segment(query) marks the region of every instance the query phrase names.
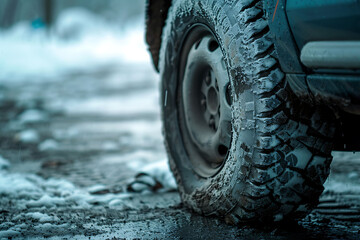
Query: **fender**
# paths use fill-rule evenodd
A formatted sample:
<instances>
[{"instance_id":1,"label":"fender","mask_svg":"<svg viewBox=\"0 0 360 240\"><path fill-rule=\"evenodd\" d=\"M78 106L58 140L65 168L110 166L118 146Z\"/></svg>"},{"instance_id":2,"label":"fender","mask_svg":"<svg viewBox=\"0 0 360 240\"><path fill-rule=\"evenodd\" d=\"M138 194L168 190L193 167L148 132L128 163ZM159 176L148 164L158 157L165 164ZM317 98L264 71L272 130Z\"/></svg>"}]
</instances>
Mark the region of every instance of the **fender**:
<instances>
[{"instance_id":1,"label":"fender","mask_svg":"<svg viewBox=\"0 0 360 240\"><path fill-rule=\"evenodd\" d=\"M165 24L168 12L172 2L172 0L147 0L146 7L146 41L148 45L152 60L154 66L157 72L159 72L158 66L159 58L159 54L161 43L161 37L163 28Z\"/></svg>"}]
</instances>

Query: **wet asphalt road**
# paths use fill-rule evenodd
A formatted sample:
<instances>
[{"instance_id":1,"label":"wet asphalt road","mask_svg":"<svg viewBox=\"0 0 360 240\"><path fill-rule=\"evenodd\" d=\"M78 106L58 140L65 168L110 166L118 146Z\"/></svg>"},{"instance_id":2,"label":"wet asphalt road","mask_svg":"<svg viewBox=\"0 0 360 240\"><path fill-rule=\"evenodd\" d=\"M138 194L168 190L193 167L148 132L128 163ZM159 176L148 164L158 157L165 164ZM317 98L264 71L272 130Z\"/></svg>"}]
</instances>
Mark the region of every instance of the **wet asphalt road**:
<instances>
[{"instance_id":1,"label":"wet asphalt road","mask_svg":"<svg viewBox=\"0 0 360 240\"><path fill-rule=\"evenodd\" d=\"M152 162L166 158L162 143L157 94L157 77L149 66L125 66L116 69L112 68L89 72L83 72L68 74L55 79L27 82L11 81L0 83L0 156L10 161L10 166L6 173L9 176L24 176L39 185L48 192L49 178L73 183L74 189L92 200L83 205L77 201L54 204L32 204L35 198L21 205L23 199L2 193L0 200L0 239L9 237L18 238L65 238L132 239L136 238L185 239L360 239L360 154L335 152L331 173L318 207L307 217L299 223L286 226L230 226L215 218L208 218L196 215L184 208L176 191L166 191L159 188L157 192L143 194L127 192L127 186L142 167ZM48 218L34 218L35 213L45 214Z\"/></svg>"}]
</instances>

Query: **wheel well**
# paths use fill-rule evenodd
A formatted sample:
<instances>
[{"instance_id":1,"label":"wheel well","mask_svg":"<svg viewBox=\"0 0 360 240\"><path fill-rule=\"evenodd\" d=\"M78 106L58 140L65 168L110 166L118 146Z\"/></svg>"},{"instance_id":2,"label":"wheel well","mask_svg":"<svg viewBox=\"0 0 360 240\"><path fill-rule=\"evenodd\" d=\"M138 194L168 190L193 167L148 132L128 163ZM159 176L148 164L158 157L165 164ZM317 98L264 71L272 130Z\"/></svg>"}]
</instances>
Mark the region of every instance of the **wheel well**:
<instances>
[{"instance_id":1,"label":"wheel well","mask_svg":"<svg viewBox=\"0 0 360 240\"><path fill-rule=\"evenodd\" d=\"M146 11L146 39L155 69L158 71L159 53L161 44L161 40L162 30L165 24L166 19L168 11L171 5L172 0L147 0Z\"/></svg>"}]
</instances>

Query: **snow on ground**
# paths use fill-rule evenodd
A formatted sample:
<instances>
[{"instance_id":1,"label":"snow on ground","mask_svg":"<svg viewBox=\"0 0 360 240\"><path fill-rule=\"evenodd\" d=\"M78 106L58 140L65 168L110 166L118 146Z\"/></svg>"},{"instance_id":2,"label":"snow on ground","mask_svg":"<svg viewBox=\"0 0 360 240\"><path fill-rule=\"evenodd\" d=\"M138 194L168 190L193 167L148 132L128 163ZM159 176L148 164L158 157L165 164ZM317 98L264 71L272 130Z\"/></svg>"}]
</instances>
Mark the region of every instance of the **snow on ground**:
<instances>
[{"instance_id":1,"label":"snow on ground","mask_svg":"<svg viewBox=\"0 0 360 240\"><path fill-rule=\"evenodd\" d=\"M100 17L84 9L78 8L73 8L63 12L55 23L53 28L49 31L43 28L34 29L29 22L20 22L8 30L4 30L0 31L0 81L12 81L28 79L39 80L53 80L66 73L72 72L87 71L100 66L114 66L124 63L130 64L133 63L150 63L150 59L144 40L144 19L139 19L130 26L121 28L114 23L110 24Z\"/></svg>"},{"instance_id":2,"label":"snow on ground","mask_svg":"<svg viewBox=\"0 0 360 240\"><path fill-rule=\"evenodd\" d=\"M12 208L21 209L25 210L21 214L13 217L12 221L16 221L20 219L34 219L39 222L56 222L57 216L50 216L44 213L38 211L63 208L70 209L89 209L93 204L117 208L129 208L127 204L122 204L122 199L130 196L126 193L97 195L91 195L92 192L99 190L100 186L95 186L91 187L86 190L78 188L68 181L61 179L44 179L33 174L25 174L11 173L2 169L0 176L0 194L2 197L2 206L8 202L7 209ZM174 190L176 186L165 160L158 162L154 165L146 167L145 172L155 175L155 181L163 183L164 188L160 191L165 191Z\"/></svg>"},{"instance_id":3,"label":"snow on ground","mask_svg":"<svg viewBox=\"0 0 360 240\"><path fill-rule=\"evenodd\" d=\"M14 125L16 132L14 138L23 144L37 144L37 149L43 153L62 150L67 138L72 139L81 134L85 136L106 132L118 133L118 137L111 140L103 141L100 148L105 151L117 150L122 147L128 150L120 154L111 153L103 155L104 159L98 159L101 164L125 165L131 170L144 174L140 180L148 186L139 186L144 190L149 190L149 185L155 185L159 183L162 187L157 191L173 191L176 187L175 181L169 169L162 143L160 119L155 118L151 120L142 119L107 122L85 121L66 126L62 129L50 129L55 132L47 137L35 126L52 124L52 110L57 110L67 116L113 116L129 116L138 115L159 116L158 92L155 87L156 79L144 41L144 19L140 19L129 27L120 28L83 9L75 8L62 13L51 30L32 28L29 22L21 22L7 30L0 30L0 84L11 86L15 89L26 89L20 95L15 94L18 106L25 109L11 121L7 127ZM34 222L34 226L42 231L70 228L68 224L56 224L59 219L54 210L61 209L87 209L98 206L120 209L130 209L130 204L122 200L130 195L126 192L97 194L92 193L110 186L95 185L85 189L78 187L66 179L52 178L44 178L34 173L14 173L10 161L0 156L0 200L2 209L17 209L18 215L12 217L11 222L0 223L0 238L17 236ZM97 88L120 90L119 94L108 95L90 94ZM96 73L106 69L113 73L96 85L88 84L100 77ZM38 98L45 101L44 108L39 108L30 101ZM79 88L87 94L78 95ZM129 178L129 182L138 180ZM137 191L147 193L152 191ZM67 85L60 82L67 81ZM63 88L70 85L70 89Z\"/></svg>"},{"instance_id":4,"label":"snow on ground","mask_svg":"<svg viewBox=\"0 0 360 240\"><path fill-rule=\"evenodd\" d=\"M9 162L0 156L0 166L3 170L0 170L0 194L2 197L1 201L4 205L8 200L11 202L9 207L13 207L17 209L23 209L28 211L32 209L52 209L60 207L77 208L89 208L94 203L98 204L101 203L105 206L114 205L115 201L119 206L121 199L128 196L126 193L97 195L91 195L92 192L100 186L94 186L87 189L80 189L67 180L61 179L45 179L34 174L23 174L9 172L4 166L9 169ZM152 177L164 185L162 191L166 191L175 189L175 183L173 178L167 165L167 161L164 159L144 168L144 172L151 174ZM26 217L36 218L41 222L48 221L50 218L44 215L38 214L25 214Z\"/></svg>"},{"instance_id":5,"label":"snow on ground","mask_svg":"<svg viewBox=\"0 0 360 240\"><path fill-rule=\"evenodd\" d=\"M89 194L78 189L71 183L65 180L59 179L48 179L46 180L33 174L24 174L12 173L6 170L2 170L0 173L0 194L2 197L3 204L6 197L12 202L13 207L24 209L35 207L42 207L49 208L66 205L84 207L88 207L88 202L92 199Z\"/></svg>"},{"instance_id":6,"label":"snow on ground","mask_svg":"<svg viewBox=\"0 0 360 240\"><path fill-rule=\"evenodd\" d=\"M60 220L55 216L50 216L46 214L38 212L31 212L24 215L27 217L29 217L37 221L42 222L52 222Z\"/></svg>"},{"instance_id":7,"label":"snow on ground","mask_svg":"<svg viewBox=\"0 0 360 240\"><path fill-rule=\"evenodd\" d=\"M145 173L149 176L153 176L154 179L159 182L163 185L163 191L169 191L177 189L177 185L174 177L170 170L166 159L163 160L154 162L143 167L140 171L140 172Z\"/></svg>"}]
</instances>

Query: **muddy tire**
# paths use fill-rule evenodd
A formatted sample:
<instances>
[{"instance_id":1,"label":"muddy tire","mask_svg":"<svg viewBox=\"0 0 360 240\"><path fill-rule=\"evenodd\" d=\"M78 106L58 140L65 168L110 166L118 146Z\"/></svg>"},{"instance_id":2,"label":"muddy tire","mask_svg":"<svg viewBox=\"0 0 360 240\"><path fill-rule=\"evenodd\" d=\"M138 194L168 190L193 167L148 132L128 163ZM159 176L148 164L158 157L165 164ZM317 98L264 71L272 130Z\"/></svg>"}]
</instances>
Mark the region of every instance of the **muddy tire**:
<instances>
[{"instance_id":1,"label":"muddy tire","mask_svg":"<svg viewBox=\"0 0 360 240\"><path fill-rule=\"evenodd\" d=\"M174 2L170 9L162 40L160 56L161 95L162 115L165 141L171 168L176 178L181 197L186 206L201 214L220 216L230 223L257 221L271 222L290 218L299 219L307 214L317 205L319 197L323 190L323 184L328 175L331 161L332 139L334 132L332 113L323 107L312 107L296 99L287 86L284 74L280 68L273 42L274 35L270 30L267 23L267 15L262 8L263 1L184 0ZM218 94L210 93L214 87ZM219 97L218 102L210 97Z\"/></svg>"}]
</instances>

